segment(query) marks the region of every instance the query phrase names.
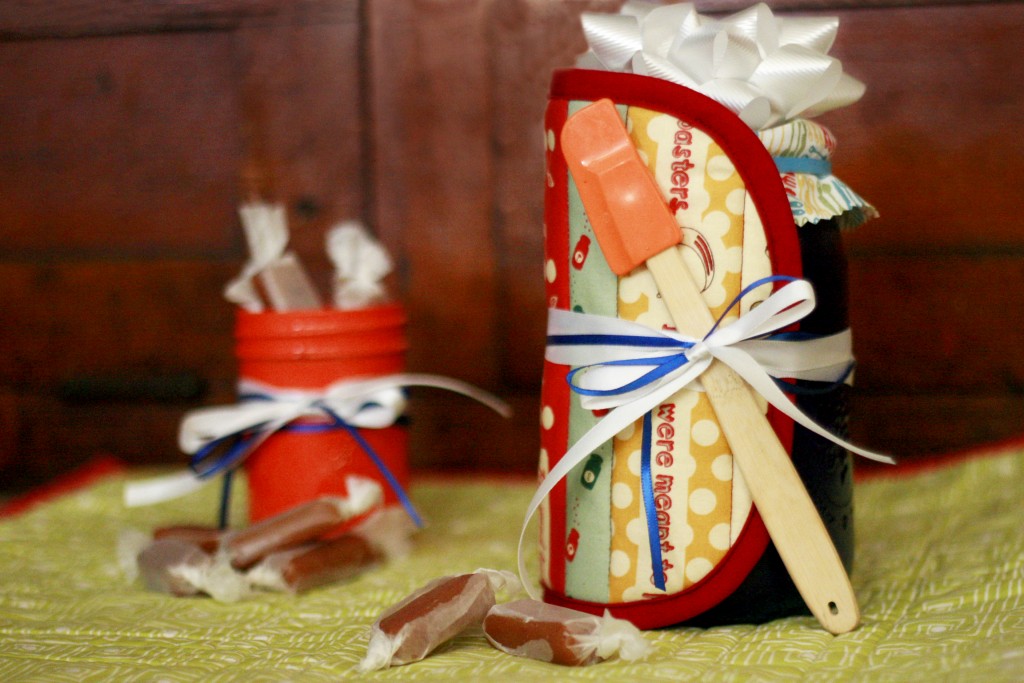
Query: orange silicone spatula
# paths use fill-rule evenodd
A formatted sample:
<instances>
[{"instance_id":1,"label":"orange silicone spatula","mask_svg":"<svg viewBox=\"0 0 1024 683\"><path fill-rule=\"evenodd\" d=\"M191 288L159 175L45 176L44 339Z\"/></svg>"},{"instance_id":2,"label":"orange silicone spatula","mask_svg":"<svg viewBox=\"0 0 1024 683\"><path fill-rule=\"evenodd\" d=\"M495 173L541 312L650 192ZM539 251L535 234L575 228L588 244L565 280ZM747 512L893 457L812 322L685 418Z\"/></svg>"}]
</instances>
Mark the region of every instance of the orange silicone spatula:
<instances>
[{"instance_id":1,"label":"orange silicone spatula","mask_svg":"<svg viewBox=\"0 0 1024 683\"><path fill-rule=\"evenodd\" d=\"M714 319L695 284L678 249L682 234L654 179L634 147L611 100L601 100L573 114L563 127L560 144L601 248L612 270L621 276L646 263L679 331L694 338L703 338L714 325ZM760 515L788 571L808 607L825 629L834 634L849 632L858 626L860 617L855 595L839 556L816 509L780 441L756 403L749 387L731 368L715 360L700 378Z\"/></svg>"}]
</instances>

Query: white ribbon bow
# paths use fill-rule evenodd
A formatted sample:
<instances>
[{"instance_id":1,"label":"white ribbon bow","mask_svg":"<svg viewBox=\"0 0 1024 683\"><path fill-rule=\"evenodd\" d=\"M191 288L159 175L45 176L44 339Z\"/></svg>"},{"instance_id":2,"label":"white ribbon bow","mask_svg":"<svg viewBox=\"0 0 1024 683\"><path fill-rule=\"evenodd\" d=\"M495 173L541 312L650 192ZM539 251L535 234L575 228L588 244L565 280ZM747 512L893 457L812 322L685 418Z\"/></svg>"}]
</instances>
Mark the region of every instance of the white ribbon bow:
<instances>
[{"instance_id":1,"label":"white ribbon bow","mask_svg":"<svg viewBox=\"0 0 1024 683\"><path fill-rule=\"evenodd\" d=\"M696 388L700 376L715 358L729 366L774 407L808 430L861 456L880 462L894 464L892 457L858 447L824 429L796 407L774 381L773 376L823 380L836 379L851 360L849 332L809 341L789 342L764 340L758 338L783 329L806 316L815 306L813 287L806 280L795 280L775 291L762 303L726 326L718 327L700 341L676 333L660 331L613 318L574 313L557 309L549 310L549 335L609 334L639 337L659 337L693 343L685 352L687 362L659 379L634 390L616 395L581 397L581 404L590 408L613 408L610 412L574 443L545 477L529 503L519 542L519 572L526 576L522 545L527 525L544 499L570 471L604 443L684 388ZM638 353L636 348L624 345L593 348L549 345L545 358L553 362L566 365L589 364L642 357L653 359L680 353L679 349L652 349ZM617 389L641 374L636 369L617 366L598 366L581 373L580 386L585 389Z\"/></svg>"},{"instance_id":2,"label":"white ribbon bow","mask_svg":"<svg viewBox=\"0 0 1024 683\"><path fill-rule=\"evenodd\" d=\"M324 416L326 408L354 427L369 428L384 428L392 425L403 412L406 404L403 388L415 386L439 388L461 394L482 403L505 417L510 415L510 407L498 398L465 382L441 376L411 373L401 373L378 377L339 381L320 391L282 389L247 380L240 383L240 395L256 394L270 399L245 401L236 404L197 409L186 414L179 428L179 446L183 452L193 454L215 441L256 428L260 432L246 445L246 452L252 452L267 438L296 419L309 416ZM190 470L174 474L130 483L124 489L124 504L129 507L153 504L183 496L205 486L212 479L201 478Z\"/></svg>"},{"instance_id":3,"label":"white ribbon bow","mask_svg":"<svg viewBox=\"0 0 1024 683\"><path fill-rule=\"evenodd\" d=\"M626 3L618 14L583 13L582 25L590 50L577 62L580 67L635 73L669 80L702 93L728 107L756 131L801 116L810 117L857 102L866 89L861 82L843 72L841 61L827 55L836 37L839 22L837 17L776 17L764 2L720 20L699 14L691 3L664 5L634 0Z\"/></svg>"},{"instance_id":4,"label":"white ribbon bow","mask_svg":"<svg viewBox=\"0 0 1024 683\"><path fill-rule=\"evenodd\" d=\"M701 374L713 358L712 348L720 347L722 338L718 331L702 342L668 330L660 331L622 319L549 309L548 336L568 338L579 335L600 335L624 338L621 344L610 343L601 345L564 343L549 345L545 355L549 361L578 368L573 384L577 387L581 406L589 410L607 410L644 397L659 387L669 383L677 385L679 376L689 377ZM829 382L841 381L853 362L851 331L846 329L836 334L797 340L764 340L747 338L735 343L735 347L754 360L761 370L771 377ZM649 369L684 354L688 363L636 389L616 391L643 377ZM629 342L629 338L677 342L673 345L644 346ZM703 391L698 379L693 379L688 389ZM618 365L624 361L645 361L650 364Z\"/></svg>"}]
</instances>

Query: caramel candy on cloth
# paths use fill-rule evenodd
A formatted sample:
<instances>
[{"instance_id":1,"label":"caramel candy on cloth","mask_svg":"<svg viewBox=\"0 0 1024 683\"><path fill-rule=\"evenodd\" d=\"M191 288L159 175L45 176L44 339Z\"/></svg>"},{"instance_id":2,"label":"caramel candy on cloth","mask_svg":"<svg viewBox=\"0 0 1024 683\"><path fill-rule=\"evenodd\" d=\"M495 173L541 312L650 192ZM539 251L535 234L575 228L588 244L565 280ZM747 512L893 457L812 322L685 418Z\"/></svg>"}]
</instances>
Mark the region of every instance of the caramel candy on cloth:
<instances>
[{"instance_id":1,"label":"caramel candy on cloth","mask_svg":"<svg viewBox=\"0 0 1024 683\"><path fill-rule=\"evenodd\" d=\"M642 658L648 652L649 644L635 626L624 620L614 618L606 611L602 617L534 600L520 600L496 605L485 616L483 627L485 635L494 647L509 654L569 666L584 666L600 662L617 654L621 659L630 661Z\"/></svg>"},{"instance_id":2,"label":"caramel candy on cloth","mask_svg":"<svg viewBox=\"0 0 1024 683\"><path fill-rule=\"evenodd\" d=\"M193 543L199 546L204 552L213 553L217 551L224 535L223 531L215 527L196 525L173 525L154 529L153 536L154 540L175 539Z\"/></svg>"},{"instance_id":3,"label":"caramel candy on cloth","mask_svg":"<svg viewBox=\"0 0 1024 683\"><path fill-rule=\"evenodd\" d=\"M226 536L223 545L233 567L241 569L248 568L271 553L298 546L317 539L350 519L366 512L382 500L382 490L376 482L360 477L348 477L347 482L348 498L326 497L305 503Z\"/></svg>"},{"instance_id":4,"label":"caramel candy on cloth","mask_svg":"<svg viewBox=\"0 0 1024 683\"><path fill-rule=\"evenodd\" d=\"M180 569L186 566L198 567L211 565L214 559L194 543L179 539L170 538L155 541L143 549L137 556L138 571L148 589L178 596L195 595L201 591L182 576Z\"/></svg>"},{"instance_id":5,"label":"caramel candy on cloth","mask_svg":"<svg viewBox=\"0 0 1024 683\"><path fill-rule=\"evenodd\" d=\"M313 588L353 577L379 560L380 556L367 540L357 535L351 534L334 539L301 546L269 555L247 573L246 578L252 586L281 592L300 593Z\"/></svg>"},{"instance_id":6,"label":"caramel candy on cloth","mask_svg":"<svg viewBox=\"0 0 1024 683\"><path fill-rule=\"evenodd\" d=\"M487 613L495 604L495 591L504 588L520 589L520 585L517 577L509 572L483 569L473 573L440 578L428 584L385 611L372 627L366 656L358 667L364 672L415 662L424 658L440 645L472 626L479 626Z\"/></svg>"},{"instance_id":7,"label":"caramel candy on cloth","mask_svg":"<svg viewBox=\"0 0 1024 683\"><path fill-rule=\"evenodd\" d=\"M137 555L138 570L149 590L169 593L176 596L189 596L204 592L220 602L234 602L248 595L250 591L244 576L233 570L223 554L211 555L205 552L195 543L175 538L164 538L153 541Z\"/></svg>"}]
</instances>

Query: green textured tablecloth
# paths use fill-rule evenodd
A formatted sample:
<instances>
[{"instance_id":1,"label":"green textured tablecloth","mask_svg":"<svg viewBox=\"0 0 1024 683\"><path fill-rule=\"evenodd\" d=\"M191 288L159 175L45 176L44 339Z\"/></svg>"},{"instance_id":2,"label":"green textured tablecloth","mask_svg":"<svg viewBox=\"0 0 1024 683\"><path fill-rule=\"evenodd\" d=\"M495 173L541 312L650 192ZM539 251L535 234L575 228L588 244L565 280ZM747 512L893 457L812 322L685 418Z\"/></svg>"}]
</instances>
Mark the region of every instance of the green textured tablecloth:
<instances>
[{"instance_id":1,"label":"green textured tablecloth","mask_svg":"<svg viewBox=\"0 0 1024 683\"><path fill-rule=\"evenodd\" d=\"M431 524L419 537L415 554L348 583L318 590L297 598L267 593L240 603L222 604L203 598L177 599L153 593L122 578L115 557L116 537L126 527L149 529L164 523L209 521L216 506L216 485L181 501L126 511L120 504L123 477L113 477L0 524L0 681L333 681L362 677L353 669L365 651L366 631L380 610L435 576L487 567L512 569L521 516L531 493L530 485L470 479L420 482L412 494ZM676 628L647 633L654 650L644 662L611 662L573 670L515 658L492 649L480 636L461 636L423 662L363 676L369 680L420 680L813 681L1024 681L1024 447L1016 445L930 471L860 482L856 489L857 565L853 581L863 610L863 624L855 633L830 637L808 616L755 625L708 629Z\"/></svg>"}]
</instances>

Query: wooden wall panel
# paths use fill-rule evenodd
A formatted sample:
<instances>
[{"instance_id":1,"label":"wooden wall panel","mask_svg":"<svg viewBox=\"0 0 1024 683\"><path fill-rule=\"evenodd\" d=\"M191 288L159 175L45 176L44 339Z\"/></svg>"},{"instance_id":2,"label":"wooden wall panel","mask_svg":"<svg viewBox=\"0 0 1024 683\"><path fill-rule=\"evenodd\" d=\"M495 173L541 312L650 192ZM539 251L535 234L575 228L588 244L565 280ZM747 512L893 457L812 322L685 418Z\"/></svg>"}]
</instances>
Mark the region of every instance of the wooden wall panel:
<instances>
[{"instance_id":1,"label":"wooden wall panel","mask_svg":"<svg viewBox=\"0 0 1024 683\"><path fill-rule=\"evenodd\" d=\"M159 463L173 463L182 467L187 461L176 449L178 427L183 410L182 401L160 402L138 398L134 400L73 402L53 394L19 395L16 414L2 416L14 423L5 422L4 430L11 429L17 436L17 451L4 468L1 491L21 490L53 478L87 462L99 454L113 454L125 464L143 466Z\"/></svg>"},{"instance_id":2,"label":"wooden wall panel","mask_svg":"<svg viewBox=\"0 0 1024 683\"><path fill-rule=\"evenodd\" d=\"M1024 313L1016 301L1024 291L1024 259L1014 256L939 258L931 255L899 255L855 257L851 277L852 302L851 323L859 365L857 380L865 392L915 395L1020 393L1024 388Z\"/></svg>"},{"instance_id":3,"label":"wooden wall panel","mask_svg":"<svg viewBox=\"0 0 1024 683\"><path fill-rule=\"evenodd\" d=\"M375 225L399 261L401 290L410 314L410 367L422 371L447 373L497 390L498 371L494 363L497 319L510 313L496 310L496 249L490 225L494 198L493 163L491 144L492 87L486 31L490 1L380 0L368 4L367 26L370 114L374 122L373 142Z\"/></svg>"},{"instance_id":4,"label":"wooden wall panel","mask_svg":"<svg viewBox=\"0 0 1024 683\"><path fill-rule=\"evenodd\" d=\"M235 270L234 264L212 264L189 261L65 262L42 264L0 264L0 326L4 351L0 358L0 421L3 482L12 487L39 481L101 453L112 453L129 462L184 462L177 447L176 426L185 410L201 401L226 402L233 400L235 369L231 350L233 309L218 296L221 285Z\"/></svg>"},{"instance_id":5,"label":"wooden wall panel","mask_svg":"<svg viewBox=\"0 0 1024 683\"><path fill-rule=\"evenodd\" d=\"M549 75L583 48L579 12L617 7L621 0L280 0L167 2L62 0L0 4L0 371L0 480L43 478L102 449L135 462L181 460L172 439L178 416L192 406L229 400L234 374L230 335L232 313L219 291L246 257L235 208L253 193L287 203L294 244L323 288L330 274L321 249L326 228L347 217L364 218L393 252L399 268L391 284L410 310L411 369L467 379L510 399L517 415L507 422L460 398L426 390L413 391L411 457L416 468L533 469L537 450L537 409L544 326L542 255L543 112ZM1024 327L1014 296L1024 285L1024 235L1015 222L1023 143L1012 132L1024 112L1017 38L1024 26L1024 4L1012 2L785 0L768 3L778 10L839 13L843 24L833 53L869 87L861 103L823 118L840 140L836 172L880 208L883 218L847 235L856 347L860 362L852 428L859 442L906 455L933 453L1019 433L1024 368L1018 356ZM703 11L732 11L750 3L713 0L696 3Z\"/></svg>"},{"instance_id":6,"label":"wooden wall panel","mask_svg":"<svg viewBox=\"0 0 1024 683\"><path fill-rule=\"evenodd\" d=\"M505 387L513 391L538 394L542 366L546 316L543 270L543 229L544 137L543 121L551 70L571 66L577 56L587 48L578 24L581 11L612 11L622 2L615 0L550 3L513 1L494 3L490 23L489 42L491 46L493 114L491 124L493 141L495 198L492 220L501 284L498 307L510 315L500 317L498 358Z\"/></svg>"},{"instance_id":7,"label":"wooden wall panel","mask_svg":"<svg viewBox=\"0 0 1024 683\"><path fill-rule=\"evenodd\" d=\"M323 251L324 232L333 222L367 213L359 6L354 0L320 2L216 2L180 4L59 2L43 17L38 3L5 4L0 10L0 182L0 345L0 482L25 486L104 451L133 462L184 462L175 439L178 420L190 407L233 400L236 375L232 351L233 310L220 293L247 257L236 208L241 201L257 195L287 204L294 242L323 287L330 273Z\"/></svg>"},{"instance_id":8,"label":"wooden wall panel","mask_svg":"<svg viewBox=\"0 0 1024 683\"><path fill-rule=\"evenodd\" d=\"M144 378L146 372L175 374L190 372L202 378L230 377L234 369L229 367L233 310L218 294L224 282L235 274L233 265L199 263L192 261L69 262L42 264L0 264L0 327L5 333L4 352L0 357L0 374L8 384L26 392L51 392L76 377L128 374Z\"/></svg>"},{"instance_id":9,"label":"wooden wall panel","mask_svg":"<svg viewBox=\"0 0 1024 683\"><path fill-rule=\"evenodd\" d=\"M12 0L0 4L0 40L7 41L46 38L79 38L87 36L99 36L221 30L234 30L243 23L273 25L352 23L357 20L359 3L347 0L195 0L188 2L153 2L133 0Z\"/></svg>"},{"instance_id":10,"label":"wooden wall panel","mask_svg":"<svg viewBox=\"0 0 1024 683\"><path fill-rule=\"evenodd\" d=\"M231 199L235 196L235 166L240 154L230 40L224 34L189 34L67 40L39 40L3 44L0 55L0 200L5 210L0 226L1 253L37 258L83 254L135 256L154 253L227 254L236 243ZM206 229L196 229L197 217Z\"/></svg>"},{"instance_id":11,"label":"wooden wall panel","mask_svg":"<svg viewBox=\"0 0 1024 683\"><path fill-rule=\"evenodd\" d=\"M1024 367L1020 359L1024 315L1014 301L1024 288L1024 235L1017 218L1024 193L1010 179L1020 175L1024 149L1022 137L1011 133L1024 114L1024 97L1011 85L1024 79L1016 36L1024 29L1024 4L924 7L852 10L841 13L841 38L833 52L869 86L865 97L853 107L823 117L840 138L836 166L847 181L880 209L881 218L848 235L851 284L851 315L860 370L851 428L859 440L907 457L936 453L1019 434Z\"/></svg>"},{"instance_id":12,"label":"wooden wall panel","mask_svg":"<svg viewBox=\"0 0 1024 683\"><path fill-rule=\"evenodd\" d=\"M1024 251L1024 234L1017 219L1022 192L1007 180L1018 175L1024 152L1024 137L1012 133L1022 119L1022 96L1015 84L1024 82L1024 67L1017 38L1024 29L1024 3L963 7L917 7L841 12L841 39L833 50L850 72L868 83L867 93L859 103L821 118L839 137L836 166L852 186L878 205L883 218L850 236L849 245L854 257L862 253L934 253L938 258L953 259L994 249Z\"/></svg>"},{"instance_id":13,"label":"wooden wall panel","mask_svg":"<svg viewBox=\"0 0 1024 683\"><path fill-rule=\"evenodd\" d=\"M1024 425L1024 404L1019 391L1009 392L977 393L893 394L858 392L851 399L851 436L855 442L865 444L881 444L903 462L922 461L932 456L961 451L976 446L1019 437ZM858 469L875 469L888 466L862 460L856 464Z\"/></svg>"},{"instance_id":14,"label":"wooden wall panel","mask_svg":"<svg viewBox=\"0 0 1024 683\"><path fill-rule=\"evenodd\" d=\"M289 208L290 247L299 254L319 288L327 294L332 270L324 251L324 237L329 226L346 219L364 220L369 209L366 176L366 147L367 127L359 66L361 28L357 22L294 25L283 21L274 25L248 18L232 35L238 89L243 113L238 122L246 151L239 174L242 196L284 202Z\"/></svg>"}]
</instances>

